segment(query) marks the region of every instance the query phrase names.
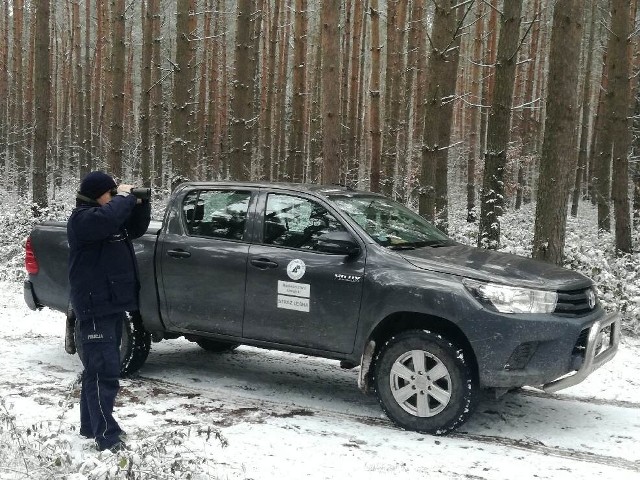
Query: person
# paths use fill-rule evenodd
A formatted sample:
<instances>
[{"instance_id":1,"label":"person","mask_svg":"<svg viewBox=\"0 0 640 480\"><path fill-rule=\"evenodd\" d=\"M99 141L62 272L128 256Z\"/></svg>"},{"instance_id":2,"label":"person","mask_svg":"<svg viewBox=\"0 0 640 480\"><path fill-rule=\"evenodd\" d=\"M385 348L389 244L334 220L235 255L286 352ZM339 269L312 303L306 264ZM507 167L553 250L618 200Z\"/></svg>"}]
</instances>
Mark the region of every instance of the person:
<instances>
[{"instance_id":1,"label":"person","mask_svg":"<svg viewBox=\"0 0 640 480\"><path fill-rule=\"evenodd\" d=\"M137 264L131 240L141 236L146 232L150 221L150 203L136 198L131 192L132 185L117 185L111 176L101 171L94 171L83 177L76 199L76 207L68 219L67 232L69 247L69 270L70 300L78 322L81 358L83 366L80 402L80 435L94 439L98 451L108 449L115 452L127 448L123 441L124 433L113 416L114 403L119 389L120 359L119 350L125 312L137 310L139 285Z\"/></svg>"}]
</instances>

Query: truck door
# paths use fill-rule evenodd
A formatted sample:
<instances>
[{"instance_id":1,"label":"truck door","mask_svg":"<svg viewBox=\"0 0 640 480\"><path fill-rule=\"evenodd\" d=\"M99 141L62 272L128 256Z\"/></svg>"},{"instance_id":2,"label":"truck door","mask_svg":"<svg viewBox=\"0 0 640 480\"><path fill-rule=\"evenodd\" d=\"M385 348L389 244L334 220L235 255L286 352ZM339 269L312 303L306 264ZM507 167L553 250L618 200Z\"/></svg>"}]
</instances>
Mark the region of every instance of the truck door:
<instances>
[{"instance_id":1,"label":"truck door","mask_svg":"<svg viewBox=\"0 0 640 480\"><path fill-rule=\"evenodd\" d=\"M365 250L354 258L314 251L318 236L331 231L350 231L321 201L304 195L263 192L260 198L258 211L263 211L262 233L255 236L261 241L250 246L247 270L247 286L243 337L336 352L347 353L352 352L358 321L365 269Z\"/></svg>"},{"instance_id":2,"label":"truck door","mask_svg":"<svg viewBox=\"0 0 640 480\"><path fill-rule=\"evenodd\" d=\"M165 297L161 302L163 319L173 331L202 332L236 336L241 336L243 318L247 255L249 249L247 219L252 192L248 190L228 188L204 188L190 191L180 199L176 197L177 204L170 214L166 232L161 236L159 249L160 291Z\"/></svg>"}]
</instances>

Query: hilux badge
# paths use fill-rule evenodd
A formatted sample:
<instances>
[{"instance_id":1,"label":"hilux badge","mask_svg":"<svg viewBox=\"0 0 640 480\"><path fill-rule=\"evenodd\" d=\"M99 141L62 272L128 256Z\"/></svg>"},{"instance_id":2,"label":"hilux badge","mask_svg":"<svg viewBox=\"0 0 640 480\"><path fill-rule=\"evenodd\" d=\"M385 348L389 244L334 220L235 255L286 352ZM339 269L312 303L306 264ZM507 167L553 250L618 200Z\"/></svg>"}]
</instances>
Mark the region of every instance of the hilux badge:
<instances>
[{"instance_id":1,"label":"hilux badge","mask_svg":"<svg viewBox=\"0 0 640 480\"><path fill-rule=\"evenodd\" d=\"M293 259L295 260L291 260L287 266L287 275L293 280L297 280L301 279L304 275L306 270L306 265L302 260L298 259Z\"/></svg>"}]
</instances>

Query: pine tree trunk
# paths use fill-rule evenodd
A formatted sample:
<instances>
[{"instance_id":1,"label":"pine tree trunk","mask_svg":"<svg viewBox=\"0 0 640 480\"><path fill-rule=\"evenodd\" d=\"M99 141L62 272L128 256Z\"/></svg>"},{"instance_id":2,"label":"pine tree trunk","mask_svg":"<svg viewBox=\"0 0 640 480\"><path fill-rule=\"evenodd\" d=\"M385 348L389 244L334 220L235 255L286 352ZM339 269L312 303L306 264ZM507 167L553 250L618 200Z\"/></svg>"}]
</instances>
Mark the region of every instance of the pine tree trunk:
<instances>
[{"instance_id":1,"label":"pine tree trunk","mask_svg":"<svg viewBox=\"0 0 640 480\"><path fill-rule=\"evenodd\" d=\"M358 118L358 106L359 108L362 93L361 89L362 81L360 78L362 71L360 60L364 54L363 50L364 0L354 0L353 11L353 31L350 56L349 85L348 89L349 93L349 102L345 118L347 124L346 143L346 157L347 184L351 184L357 179L359 159L357 154L359 141L358 130L359 123Z\"/></svg>"},{"instance_id":2,"label":"pine tree trunk","mask_svg":"<svg viewBox=\"0 0 640 480\"><path fill-rule=\"evenodd\" d=\"M585 11L590 12L589 31L589 39L587 45L585 46L587 59L585 73L585 79L583 87L582 106L582 115L579 154L572 198L571 217L577 217L581 190L586 178L588 151L590 132L590 120L592 116L592 111L591 98L593 98L591 84L592 77L593 57L596 29L596 3L594 2L590 10Z\"/></svg>"},{"instance_id":3,"label":"pine tree trunk","mask_svg":"<svg viewBox=\"0 0 640 480\"><path fill-rule=\"evenodd\" d=\"M86 0L85 4L84 37L84 44L83 79L81 92L83 108L82 117L82 132L80 138L80 178L84 177L87 173L93 170L93 159L91 153L91 130L92 126L91 117L91 50L91 2Z\"/></svg>"},{"instance_id":4,"label":"pine tree trunk","mask_svg":"<svg viewBox=\"0 0 640 480\"><path fill-rule=\"evenodd\" d=\"M111 81L112 79L111 99L110 144L108 164L110 174L118 180L122 180L123 170L123 149L125 88L125 0L112 0L112 29L111 33L112 51Z\"/></svg>"},{"instance_id":5,"label":"pine tree trunk","mask_svg":"<svg viewBox=\"0 0 640 480\"><path fill-rule=\"evenodd\" d=\"M503 214L505 192L504 183L504 172L510 135L510 122L513 97L517 52L520 38L519 34L521 21L522 0L511 0L505 3L501 21L495 77L495 88L487 126L487 150L485 154L485 162L481 200L481 214L478 240L481 247L498 249L500 241L500 222L499 217Z\"/></svg>"},{"instance_id":6,"label":"pine tree trunk","mask_svg":"<svg viewBox=\"0 0 640 480\"><path fill-rule=\"evenodd\" d=\"M50 58L49 54L50 38L49 26L50 18L50 0L41 0L35 4L36 12L36 24L32 27L36 33L34 37L36 41L35 48L35 99L34 99L36 115L34 134L34 156L32 186L32 195L35 215L39 215L41 209L45 208L48 204L46 175L47 171L47 153L49 129L51 88L50 69Z\"/></svg>"},{"instance_id":7,"label":"pine tree trunk","mask_svg":"<svg viewBox=\"0 0 640 480\"><path fill-rule=\"evenodd\" d=\"M8 2L2 2L2 8L0 22L0 59L0 158L2 162L0 166L3 172L1 184L6 191L8 186L7 181L9 166L9 151L7 147L8 139L7 135L9 130L8 125L9 101L9 21L9 15Z\"/></svg>"},{"instance_id":8,"label":"pine tree trunk","mask_svg":"<svg viewBox=\"0 0 640 480\"><path fill-rule=\"evenodd\" d=\"M142 56L141 63L141 86L140 115L139 115L141 142L141 180L144 185L151 185L151 153L150 130L150 108L153 38L152 39L153 27L152 7L150 4L156 0L147 0L142 2L143 17L142 15L143 31Z\"/></svg>"},{"instance_id":9,"label":"pine tree trunk","mask_svg":"<svg viewBox=\"0 0 640 480\"><path fill-rule=\"evenodd\" d=\"M378 0L371 0L370 5L371 29L371 63L370 76L371 126L370 130L371 138L370 190L374 192L381 192L381 146L382 134L380 122L381 115L380 100L381 95L380 86L380 59L382 46L380 40L380 13L378 9Z\"/></svg>"},{"instance_id":10,"label":"pine tree trunk","mask_svg":"<svg viewBox=\"0 0 640 480\"><path fill-rule=\"evenodd\" d=\"M628 154L631 142L629 131L630 127L629 116L630 111L631 87L630 81L631 75L630 57L631 37L630 4L629 0L611 0L611 32L607 49L610 55L609 82L610 89L607 94L610 107L608 113L610 118L608 122L611 127L613 168L612 179L612 196L615 219L615 239L617 252L632 253L629 197Z\"/></svg>"},{"instance_id":11,"label":"pine tree trunk","mask_svg":"<svg viewBox=\"0 0 640 480\"><path fill-rule=\"evenodd\" d=\"M94 86L92 99L92 122L93 126L92 147L92 157L97 162L102 153L101 146L102 114L103 110L102 103L102 98L106 89L104 83L106 79L104 69L103 60L105 52L105 34L104 25L106 20L104 12L106 5L104 2L96 1L96 15L97 19L94 70L93 80L91 84Z\"/></svg>"},{"instance_id":12,"label":"pine tree trunk","mask_svg":"<svg viewBox=\"0 0 640 480\"><path fill-rule=\"evenodd\" d=\"M306 99L307 43L307 0L296 0L295 5L294 48L293 71L292 100L292 113L289 143L289 150L286 162L286 177L287 181L299 182L303 181L303 163L305 155L304 148L304 126Z\"/></svg>"},{"instance_id":13,"label":"pine tree trunk","mask_svg":"<svg viewBox=\"0 0 640 480\"><path fill-rule=\"evenodd\" d=\"M274 125L275 133L274 150L272 158L272 177L279 180L283 178L283 158L286 154L285 150L286 140L286 126L287 82L288 61L290 49L290 43L288 40L291 34L292 24L291 18L293 9L293 0L286 0L287 4L284 9L283 15L284 19L284 26L281 30L279 41L280 46L278 58L278 78L275 92L276 98L274 109L275 117Z\"/></svg>"},{"instance_id":14,"label":"pine tree trunk","mask_svg":"<svg viewBox=\"0 0 640 480\"><path fill-rule=\"evenodd\" d=\"M251 163L253 144L253 134L252 129L254 113L254 78L257 59L257 52L254 51L252 34L254 30L252 16L255 13L252 6L254 2L247 0L238 0L235 48L235 72L233 85L231 135L232 141L230 159L230 175L233 180L245 180L251 177Z\"/></svg>"},{"instance_id":15,"label":"pine tree trunk","mask_svg":"<svg viewBox=\"0 0 640 480\"><path fill-rule=\"evenodd\" d=\"M74 87L75 93L72 114L72 131L74 158L78 167L78 172L83 171L83 157L81 144L85 134L84 111L83 79L84 79L83 71L82 52L81 46L82 42L82 32L80 22L80 9L79 0L74 0L72 4L73 58L74 70Z\"/></svg>"},{"instance_id":16,"label":"pine tree trunk","mask_svg":"<svg viewBox=\"0 0 640 480\"><path fill-rule=\"evenodd\" d=\"M580 58L580 47L582 36L583 2L579 0L569 0L564 2L562 8L554 8L551 42L550 62L548 75L547 116L542 151L536 211L536 216L532 256L537 259L560 265L562 264L565 238L567 210L570 191L577 162L577 148L579 116L577 84L579 80Z\"/></svg>"},{"instance_id":17,"label":"pine tree trunk","mask_svg":"<svg viewBox=\"0 0 640 480\"><path fill-rule=\"evenodd\" d=\"M482 20L484 13L484 4L480 3L476 5L476 10L473 40L473 47L471 71L471 83L470 100L472 105L469 109L469 149L467 157L467 222L475 222L477 217L476 206L475 207L476 195L475 177L476 169L476 161L479 157L479 149L480 145L479 136L481 109L482 100L481 95L481 86L483 82L481 75L481 68L484 31L484 23Z\"/></svg>"},{"instance_id":18,"label":"pine tree trunk","mask_svg":"<svg viewBox=\"0 0 640 480\"><path fill-rule=\"evenodd\" d=\"M22 39L23 33L23 22L24 4L23 0L13 0L13 39L12 62L12 75L13 81L11 97L14 98L9 116L11 120L9 141L10 149L10 157L15 158L15 168L14 172L16 185L18 194L23 195L25 192L25 160L23 140L23 102L24 98L23 93Z\"/></svg>"},{"instance_id":19,"label":"pine tree trunk","mask_svg":"<svg viewBox=\"0 0 640 480\"><path fill-rule=\"evenodd\" d=\"M340 126L341 122L340 113L340 83L336 82L340 69L340 49L339 20L340 4L339 0L326 0L322 2L321 19L322 61L322 117L323 139L323 170L322 181L326 184L337 184L340 180Z\"/></svg>"},{"instance_id":20,"label":"pine tree trunk","mask_svg":"<svg viewBox=\"0 0 640 480\"><path fill-rule=\"evenodd\" d=\"M195 127L194 108L194 93L196 74L196 42L192 41L196 26L195 9L195 0L179 0L177 4L176 39L176 49L174 69L173 103L172 107L170 148L173 172L171 182L172 188L184 181L193 179L195 172L193 133Z\"/></svg>"},{"instance_id":21,"label":"pine tree trunk","mask_svg":"<svg viewBox=\"0 0 640 480\"><path fill-rule=\"evenodd\" d=\"M278 51L278 47L283 48L282 44L278 40L278 27L281 21L281 5L284 0L276 0L274 4L272 17L268 39L269 44L267 73L269 77L267 88L267 94L265 112L264 118L262 119L263 133L261 179L272 180L271 174L274 148L274 117L273 113L276 93L276 83L277 79L276 70L276 56Z\"/></svg>"},{"instance_id":22,"label":"pine tree trunk","mask_svg":"<svg viewBox=\"0 0 640 480\"><path fill-rule=\"evenodd\" d=\"M340 84L341 97L340 116L344 121L341 125L340 133L341 137L340 144L341 154L341 183L346 184L346 177L348 176L350 159L347 153L348 152L347 143L348 134L346 122L348 118L348 109L350 100L349 83L349 76L351 52L352 32L352 22L353 0L346 0L346 2L340 2L344 5L344 16L339 29L341 41L341 50L342 54L340 75L341 79Z\"/></svg>"},{"instance_id":23,"label":"pine tree trunk","mask_svg":"<svg viewBox=\"0 0 640 480\"><path fill-rule=\"evenodd\" d=\"M429 220L438 222L440 227L446 230L447 206L447 157L452 124L453 101L452 96L455 92L459 54L459 37L457 29L457 2L453 0L438 0L435 4L434 22L431 37L429 61L429 76L426 93L424 113L425 125L422 146L421 171L419 191L419 213Z\"/></svg>"},{"instance_id":24,"label":"pine tree trunk","mask_svg":"<svg viewBox=\"0 0 640 480\"><path fill-rule=\"evenodd\" d=\"M165 109L164 111L162 72L161 65L161 45L160 22L160 0L148 0L148 8L152 23L152 78L153 82L152 91L152 117L154 139L152 184L154 188L159 188L163 186L163 176L164 172L163 165L164 143Z\"/></svg>"},{"instance_id":25,"label":"pine tree trunk","mask_svg":"<svg viewBox=\"0 0 640 480\"><path fill-rule=\"evenodd\" d=\"M488 24L486 32L487 38L484 50L483 69L482 75L483 79L482 90L482 101L480 133L480 154L484 164L484 157L487 147L487 130L490 108L493 102L493 95L496 73L495 68L497 51L498 35L498 0L491 0L491 4L487 5L488 11Z\"/></svg>"}]
</instances>

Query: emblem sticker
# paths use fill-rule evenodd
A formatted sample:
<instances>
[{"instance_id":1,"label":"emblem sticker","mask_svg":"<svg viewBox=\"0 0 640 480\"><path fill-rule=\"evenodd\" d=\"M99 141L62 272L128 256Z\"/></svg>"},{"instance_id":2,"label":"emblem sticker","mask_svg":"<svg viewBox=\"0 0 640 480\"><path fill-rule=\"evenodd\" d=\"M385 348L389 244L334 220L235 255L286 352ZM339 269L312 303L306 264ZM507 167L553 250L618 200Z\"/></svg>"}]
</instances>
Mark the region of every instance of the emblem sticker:
<instances>
[{"instance_id":1,"label":"emblem sticker","mask_svg":"<svg viewBox=\"0 0 640 480\"><path fill-rule=\"evenodd\" d=\"M295 260L291 260L287 266L287 275L293 280L297 280L301 279L304 275L306 270L306 265L302 260L298 259L293 259Z\"/></svg>"}]
</instances>

